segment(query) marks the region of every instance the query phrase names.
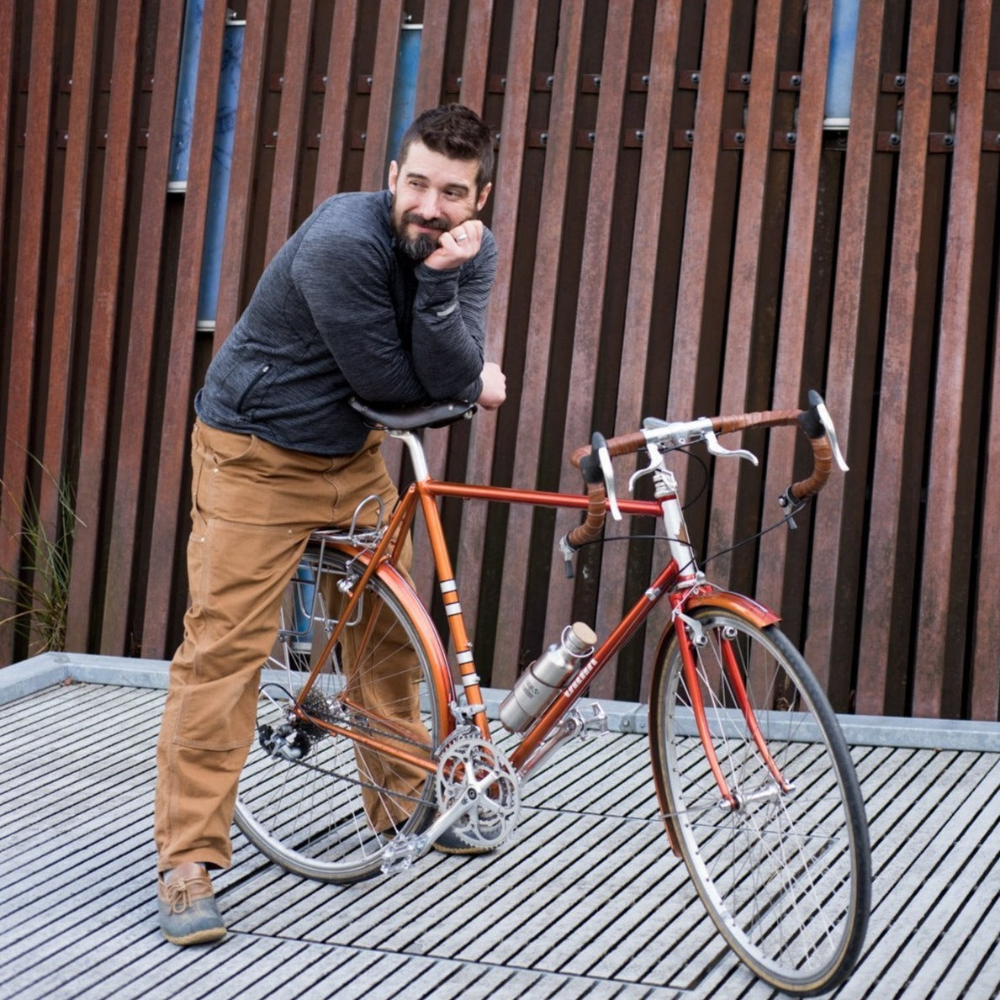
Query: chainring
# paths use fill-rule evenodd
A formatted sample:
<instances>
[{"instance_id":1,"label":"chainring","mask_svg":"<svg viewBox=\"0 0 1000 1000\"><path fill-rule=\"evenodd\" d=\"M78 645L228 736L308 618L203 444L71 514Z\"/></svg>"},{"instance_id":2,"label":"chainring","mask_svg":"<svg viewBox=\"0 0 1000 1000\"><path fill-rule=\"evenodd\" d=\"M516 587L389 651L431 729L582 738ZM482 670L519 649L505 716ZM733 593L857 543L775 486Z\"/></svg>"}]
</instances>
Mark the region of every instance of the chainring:
<instances>
[{"instance_id":1,"label":"chainring","mask_svg":"<svg viewBox=\"0 0 1000 1000\"><path fill-rule=\"evenodd\" d=\"M477 797L474 806L461 816L451 828L451 832L469 846L495 849L510 839L518 824L520 816L520 780L504 751L481 736L458 733L452 736L441 747L436 779L438 807L441 812L466 799L472 784L488 777L494 777L493 783Z\"/></svg>"}]
</instances>

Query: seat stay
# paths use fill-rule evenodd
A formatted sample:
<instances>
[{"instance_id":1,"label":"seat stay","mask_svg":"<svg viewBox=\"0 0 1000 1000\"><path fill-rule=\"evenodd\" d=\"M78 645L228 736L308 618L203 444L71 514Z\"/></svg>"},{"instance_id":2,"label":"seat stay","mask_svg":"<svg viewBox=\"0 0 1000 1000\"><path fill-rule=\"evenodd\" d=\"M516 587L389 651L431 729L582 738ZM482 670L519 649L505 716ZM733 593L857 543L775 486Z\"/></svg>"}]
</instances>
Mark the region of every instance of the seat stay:
<instances>
[{"instance_id":1,"label":"seat stay","mask_svg":"<svg viewBox=\"0 0 1000 1000\"><path fill-rule=\"evenodd\" d=\"M394 540L403 537L412 522L415 504L412 487L403 497L390 518L389 523L370 556L365 560L365 550L358 549L357 554L364 566L360 576L353 586L350 596L311 671L297 697L299 704L306 698L340 639L345 626L355 615L370 580L383 566L395 567L398 556ZM322 530L312 534L324 544L339 544L326 539ZM346 539L341 544L344 551L351 551Z\"/></svg>"}]
</instances>

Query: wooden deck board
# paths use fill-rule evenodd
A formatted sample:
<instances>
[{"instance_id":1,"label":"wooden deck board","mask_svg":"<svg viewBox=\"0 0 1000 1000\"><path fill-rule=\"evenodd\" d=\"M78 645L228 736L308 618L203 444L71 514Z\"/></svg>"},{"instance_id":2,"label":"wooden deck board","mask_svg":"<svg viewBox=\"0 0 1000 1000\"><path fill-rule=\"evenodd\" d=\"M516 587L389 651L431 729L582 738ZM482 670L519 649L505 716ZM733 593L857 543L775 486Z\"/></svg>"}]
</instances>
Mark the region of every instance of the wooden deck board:
<instances>
[{"instance_id":1,"label":"wooden deck board","mask_svg":"<svg viewBox=\"0 0 1000 1000\"><path fill-rule=\"evenodd\" d=\"M233 867L215 880L231 931L224 943L210 948L176 949L162 941L156 925L150 816L155 775L154 746L163 694L157 689L69 683L0 706L0 770L0 996L6 998L203 997L463 997L773 998L775 994L736 962L710 923L680 863L672 857L656 816L645 735L610 734L561 753L528 787L519 837L509 848L491 857L458 858L432 854L404 873L351 886L322 885L283 873L237 835ZM871 824L875 885L871 930L862 961L841 997L995 997L1000 989L1000 752L867 746L853 747Z\"/></svg>"}]
</instances>

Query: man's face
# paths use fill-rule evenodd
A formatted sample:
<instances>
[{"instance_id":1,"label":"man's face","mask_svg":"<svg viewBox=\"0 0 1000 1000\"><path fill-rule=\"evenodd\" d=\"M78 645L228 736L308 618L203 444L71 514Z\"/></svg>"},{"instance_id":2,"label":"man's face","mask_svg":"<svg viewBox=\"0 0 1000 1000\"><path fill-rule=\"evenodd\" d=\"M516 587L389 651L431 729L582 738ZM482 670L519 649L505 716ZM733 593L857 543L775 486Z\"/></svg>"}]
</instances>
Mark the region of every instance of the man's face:
<instances>
[{"instance_id":1,"label":"man's face","mask_svg":"<svg viewBox=\"0 0 1000 1000\"><path fill-rule=\"evenodd\" d=\"M398 240L405 252L415 260L423 260L437 247L441 234L475 217L485 204L491 187L489 183L479 192L476 187L477 161L453 159L430 150L420 142L411 143L403 163L391 162L389 173L389 189L393 196L392 217Z\"/></svg>"}]
</instances>

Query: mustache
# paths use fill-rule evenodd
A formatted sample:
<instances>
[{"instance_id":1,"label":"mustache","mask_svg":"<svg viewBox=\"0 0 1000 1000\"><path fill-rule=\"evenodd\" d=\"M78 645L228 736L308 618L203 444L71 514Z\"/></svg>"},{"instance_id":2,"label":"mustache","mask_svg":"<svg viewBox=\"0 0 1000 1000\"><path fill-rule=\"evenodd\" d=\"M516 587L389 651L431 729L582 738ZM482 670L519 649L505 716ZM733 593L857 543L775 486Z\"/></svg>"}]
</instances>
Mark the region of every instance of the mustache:
<instances>
[{"instance_id":1,"label":"mustache","mask_svg":"<svg viewBox=\"0 0 1000 1000\"><path fill-rule=\"evenodd\" d=\"M434 229L444 232L451 228L448 220L442 217L438 217L426 218L414 212L405 212L402 217L403 222L409 224L414 224L425 228Z\"/></svg>"}]
</instances>

